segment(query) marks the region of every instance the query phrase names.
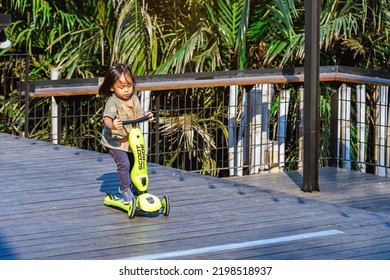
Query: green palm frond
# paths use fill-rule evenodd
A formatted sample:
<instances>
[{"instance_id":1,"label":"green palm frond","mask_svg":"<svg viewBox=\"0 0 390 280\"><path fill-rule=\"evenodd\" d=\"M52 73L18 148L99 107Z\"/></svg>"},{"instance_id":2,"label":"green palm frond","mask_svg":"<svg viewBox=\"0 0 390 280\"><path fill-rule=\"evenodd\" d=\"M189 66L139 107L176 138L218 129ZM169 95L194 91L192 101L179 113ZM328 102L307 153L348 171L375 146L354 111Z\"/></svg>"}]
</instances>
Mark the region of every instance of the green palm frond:
<instances>
[{"instance_id":1,"label":"green palm frond","mask_svg":"<svg viewBox=\"0 0 390 280\"><path fill-rule=\"evenodd\" d=\"M195 155L196 147L200 144L205 146L205 152L210 155L210 149L216 147L215 143L212 136L207 131L200 123L199 117L195 114L186 114L176 117L166 117L162 118L161 123L160 131L167 137L172 139L172 144L174 144L184 148L184 149L189 151L193 151L193 155ZM171 137L175 135L181 135L178 137ZM200 136L199 140L195 135Z\"/></svg>"},{"instance_id":2,"label":"green palm frond","mask_svg":"<svg viewBox=\"0 0 390 280\"><path fill-rule=\"evenodd\" d=\"M333 19L329 19L321 24L321 41L325 51L329 50L329 49L335 41L341 40L345 40L351 37L353 32L355 35L358 29L358 24L357 20L353 14L347 14Z\"/></svg>"},{"instance_id":3,"label":"green palm frond","mask_svg":"<svg viewBox=\"0 0 390 280\"><path fill-rule=\"evenodd\" d=\"M191 71L197 72L206 70L211 71L219 70L222 67L231 67L231 61L234 67L237 63L233 60L241 59L243 63L237 62L243 67L246 62L246 48L245 39L248 22L250 1L246 0L233 1L229 0L220 0L216 1L206 0L201 3L204 8L204 13L190 14L185 18L189 23L176 24L168 29L173 31L165 34L164 41L167 44L165 48L166 58L155 73L177 73ZM192 26L196 22L196 27L192 33L187 32L187 26ZM227 61L230 63L223 63Z\"/></svg>"}]
</instances>

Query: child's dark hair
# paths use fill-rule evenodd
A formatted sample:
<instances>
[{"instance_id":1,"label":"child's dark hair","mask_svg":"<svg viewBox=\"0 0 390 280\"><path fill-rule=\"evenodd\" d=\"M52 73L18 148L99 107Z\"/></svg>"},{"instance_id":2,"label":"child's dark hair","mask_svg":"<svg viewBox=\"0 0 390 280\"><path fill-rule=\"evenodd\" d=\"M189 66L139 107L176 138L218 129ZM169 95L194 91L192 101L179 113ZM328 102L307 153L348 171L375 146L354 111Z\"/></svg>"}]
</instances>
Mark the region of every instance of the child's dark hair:
<instances>
[{"instance_id":1,"label":"child's dark hair","mask_svg":"<svg viewBox=\"0 0 390 280\"><path fill-rule=\"evenodd\" d=\"M135 81L132 73L130 67L126 64L115 64L110 67L105 77L103 82L100 86L98 91L100 96L105 97L110 97L113 93L111 89L113 85L122 75L129 76L132 80L128 82L134 84L135 84Z\"/></svg>"}]
</instances>

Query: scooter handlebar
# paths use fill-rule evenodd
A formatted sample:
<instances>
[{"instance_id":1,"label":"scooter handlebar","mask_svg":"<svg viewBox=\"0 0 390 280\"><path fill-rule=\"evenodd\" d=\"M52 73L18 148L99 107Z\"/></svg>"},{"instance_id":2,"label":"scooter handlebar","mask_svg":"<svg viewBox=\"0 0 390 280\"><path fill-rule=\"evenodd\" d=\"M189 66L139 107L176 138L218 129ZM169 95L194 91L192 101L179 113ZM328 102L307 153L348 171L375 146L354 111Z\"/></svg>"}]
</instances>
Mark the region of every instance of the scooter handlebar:
<instances>
[{"instance_id":1,"label":"scooter handlebar","mask_svg":"<svg viewBox=\"0 0 390 280\"><path fill-rule=\"evenodd\" d=\"M126 120L122 121L123 125L134 124L138 123L143 122L150 119L151 117L149 115L145 115L145 116L132 120Z\"/></svg>"}]
</instances>

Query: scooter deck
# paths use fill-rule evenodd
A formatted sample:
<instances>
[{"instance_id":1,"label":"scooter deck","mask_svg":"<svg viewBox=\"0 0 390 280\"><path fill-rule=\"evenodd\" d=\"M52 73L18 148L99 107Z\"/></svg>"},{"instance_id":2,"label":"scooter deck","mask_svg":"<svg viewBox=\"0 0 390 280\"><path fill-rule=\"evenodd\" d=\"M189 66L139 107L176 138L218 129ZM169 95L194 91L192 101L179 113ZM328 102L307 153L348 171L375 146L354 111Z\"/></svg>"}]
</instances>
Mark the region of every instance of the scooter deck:
<instances>
[{"instance_id":1,"label":"scooter deck","mask_svg":"<svg viewBox=\"0 0 390 280\"><path fill-rule=\"evenodd\" d=\"M105 198L104 200L104 204L110 206L114 207L119 208L127 212L129 210L130 204L124 204L122 198L119 198L114 195L110 193L107 193Z\"/></svg>"},{"instance_id":2,"label":"scooter deck","mask_svg":"<svg viewBox=\"0 0 390 280\"><path fill-rule=\"evenodd\" d=\"M124 204L122 199L117 197L110 193L106 193L106 196L104 200L105 205L120 209L128 213L129 218L133 218L136 214L140 216L155 216L161 213L168 217L170 210L169 198L165 195L161 201L158 197L151 194L143 194L137 197L132 199L129 204ZM143 207L140 207L142 203Z\"/></svg>"}]
</instances>

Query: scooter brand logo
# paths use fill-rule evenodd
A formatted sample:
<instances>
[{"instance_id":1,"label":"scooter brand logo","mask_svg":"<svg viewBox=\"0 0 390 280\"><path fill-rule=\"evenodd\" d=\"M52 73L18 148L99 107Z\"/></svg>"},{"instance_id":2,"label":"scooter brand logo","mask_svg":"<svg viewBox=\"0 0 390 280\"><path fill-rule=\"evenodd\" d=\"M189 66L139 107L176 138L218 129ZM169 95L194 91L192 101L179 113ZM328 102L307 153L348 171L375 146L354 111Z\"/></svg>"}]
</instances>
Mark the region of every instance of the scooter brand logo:
<instances>
[{"instance_id":1,"label":"scooter brand logo","mask_svg":"<svg viewBox=\"0 0 390 280\"><path fill-rule=\"evenodd\" d=\"M138 160L139 170L144 170L146 166L146 159L145 146L143 145L136 145L137 154L138 156Z\"/></svg>"}]
</instances>

